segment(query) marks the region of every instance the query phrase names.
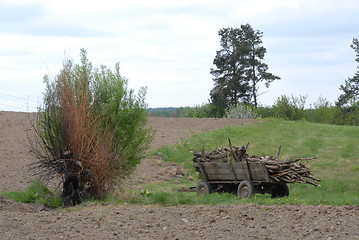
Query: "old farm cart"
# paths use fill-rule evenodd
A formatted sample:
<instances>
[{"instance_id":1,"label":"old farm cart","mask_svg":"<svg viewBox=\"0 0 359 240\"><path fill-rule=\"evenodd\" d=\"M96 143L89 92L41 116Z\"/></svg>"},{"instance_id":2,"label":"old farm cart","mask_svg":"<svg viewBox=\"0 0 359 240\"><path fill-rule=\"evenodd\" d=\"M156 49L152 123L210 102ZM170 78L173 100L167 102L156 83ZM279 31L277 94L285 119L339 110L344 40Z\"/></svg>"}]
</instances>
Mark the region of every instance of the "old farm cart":
<instances>
[{"instance_id":1,"label":"old farm cart","mask_svg":"<svg viewBox=\"0 0 359 240\"><path fill-rule=\"evenodd\" d=\"M208 194L214 192L237 192L238 197L249 198L255 193L270 193L274 197L281 197L289 195L289 189L286 183L272 178L269 174L268 170L264 162L258 161L248 161L246 152L248 145L244 147L232 147L229 139L230 147L221 148L220 151L216 150L210 153L205 153L203 148L201 152L195 152L194 155L197 156L193 159L196 169L200 174L203 181L197 184L196 190L197 194ZM279 147L276 158L278 159L280 149Z\"/></svg>"},{"instance_id":2,"label":"old farm cart","mask_svg":"<svg viewBox=\"0 0 359 240\"><path fill-rule=\"evenodd\" d=\"M249 198L255 193L270 193L274 197L281 197L289 195L289 190L287 184L284 182L278 182L270 178L268 171L264 163L258 162L251 162L244 161L240 162L198 162L194 164L200 173L202 181L198 183L196 190L197 194L208 194L214 192L237 192L238 197Z\"/></svg>"},{"instance_id":3,"label":"old farm cart","mask_svg":"<svg viewBox=\"0 0 359 240\"><path fill-rule=\"evenodd\" d=\"M197 194L208 194L212 192L237 192L238 196L248 198L254 193L269 193L274 197L282 197L290 195L287 183L303 183L318 186L320 180L312 175L309 168L300 162L306 160L315 159L314 157L306 158L300 158L292 160L279 161L280 145L278 149L276 156L258 156L254 155L250 156L246 153L248 146L232 146L229 139L229 147L222 147L210 152L204 152L204 146L201 151L195 151L193 152L196 171L200 173L202 180L196 187Z\"/></svg>"}]
</instances>

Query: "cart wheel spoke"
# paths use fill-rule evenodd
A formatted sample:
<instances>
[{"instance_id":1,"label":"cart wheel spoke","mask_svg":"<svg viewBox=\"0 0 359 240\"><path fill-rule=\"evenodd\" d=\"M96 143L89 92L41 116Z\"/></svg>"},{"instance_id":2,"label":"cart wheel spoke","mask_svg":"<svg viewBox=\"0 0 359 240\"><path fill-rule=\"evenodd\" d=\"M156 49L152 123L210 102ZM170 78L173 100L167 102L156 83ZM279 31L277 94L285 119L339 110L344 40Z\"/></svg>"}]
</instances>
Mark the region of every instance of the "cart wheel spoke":
<instances>
[{"instance_id":1,"label":"cart wheel spoke","mask_svg":"<svg viewBox=\"0 0 359 240\"><path fill-rule=\"evenodd\" d=\"M244 180L239 184L237 192L238 197L249 198L251 197L254 192L254 186L252 182L248 180Z\"/></svg>"},{"instance_id":2,"label":"cart wheel spoke","mask_svg":"<svg viewBox=\"0 0 359 240\"><path fill-rule=\"evenodd\" d=\"M196 188L196 192L198 195L202 195L209 194L212 192L212 188L211 188L210 184L209 184L205 182L202 182L198 183L198 184Z\"/></svg>"}]
</instances>

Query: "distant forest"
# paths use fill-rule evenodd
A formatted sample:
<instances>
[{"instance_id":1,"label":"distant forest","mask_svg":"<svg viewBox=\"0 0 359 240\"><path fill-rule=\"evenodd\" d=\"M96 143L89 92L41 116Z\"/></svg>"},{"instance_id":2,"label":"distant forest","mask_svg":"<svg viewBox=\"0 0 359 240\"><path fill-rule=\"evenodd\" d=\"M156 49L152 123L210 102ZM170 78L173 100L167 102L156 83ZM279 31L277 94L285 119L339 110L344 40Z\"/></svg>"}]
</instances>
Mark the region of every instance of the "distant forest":
<instances>
[{"instance_id":1,"label":"distant forest","mask_svg":"<svg viewBox=\"0 0 359 240\"><path fill-rule=\"evenodd\" d=\"M179 117L180 115L181 109L184 109L181 107L182 108L170 107L164 107L162 108L149 108L147 109L149 117L150 116L167 117Z\"/></svg>"}]
</instances>

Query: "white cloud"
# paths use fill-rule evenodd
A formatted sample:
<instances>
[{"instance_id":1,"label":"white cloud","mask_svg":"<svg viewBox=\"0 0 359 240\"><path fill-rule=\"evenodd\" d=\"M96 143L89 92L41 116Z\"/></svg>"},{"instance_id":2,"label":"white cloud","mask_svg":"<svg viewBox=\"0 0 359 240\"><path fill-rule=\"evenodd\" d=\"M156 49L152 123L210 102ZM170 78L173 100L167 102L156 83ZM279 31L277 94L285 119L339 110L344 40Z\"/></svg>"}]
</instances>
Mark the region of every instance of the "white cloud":
<instances>
[{"instance_id":1,"label":"white cloud","mask_svg":"<svg viewBox=\"0 0 359 240\"><path fill-rule=\"evenodd\" d=\"M351 39L359 35L357 26L358 20L359 2L354 0L333 1L303 0L282 0L268 1L264 0L216 1L189 1L109 1L46 1L42 0L9 2L0 0L0 6L6 6L11 13L0 25L0 63L2 67L0 71L0 93L9 92L15 96L24 97L31 96L35 101L40 97L43 89L42 78L45 73L55 74L60 70L65 53L76 61L81 47L88 51L88 56L95 66L102 64L113 67L116 62L120 62L122 74L129 78L130 87L137 89L141 86L148 86L148 102L151 107L192 105L204 102L209 98L209 92L213 84L212 77L209 73L215 53L219 48L218 29L225 27L238 27L242 24L250 23L253 28L264 32L263 41L267 51L266 60L270 71L283 79L273 84L268 93L261 96L260 100L266 104L271 104L279 95L288 93L307 95L326 95L332 102L337 98L339 85L348 77L352 76L355 71L354 53L349 47ZM7 17L3 14L0 19Z\"/></svg>"}]
</instances>

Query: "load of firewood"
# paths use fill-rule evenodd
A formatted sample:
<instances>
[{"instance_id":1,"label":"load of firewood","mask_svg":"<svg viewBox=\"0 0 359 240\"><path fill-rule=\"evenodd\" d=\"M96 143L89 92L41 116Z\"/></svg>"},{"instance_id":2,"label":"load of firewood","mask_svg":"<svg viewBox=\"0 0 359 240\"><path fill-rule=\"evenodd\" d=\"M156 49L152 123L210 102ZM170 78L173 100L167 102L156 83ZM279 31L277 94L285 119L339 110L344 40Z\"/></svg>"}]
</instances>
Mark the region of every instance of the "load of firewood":
<instances>
[{"instance_id":1,"label":"load of firewood","mask_svg":"<svg viewBox=\"0 0 359 240\"><path fill-rule=\"evenodd\" d=\"M239 162L243 161L252 162L262 162L267 169L270 177L274 180L279 182L294 183L303 183L310 184L315 186L319 186L320 179L316 178L311 174L310 169L300 162L301 161L314 159L314 157L306 158L297 158L299 159L281 161L279 160L280 146L275 157L271 156L257 156L255 155L249 156L246 152L248 145L244 146L232 146L230 142L229 147L222 147L217 149L210 152L198 151L194 151L193 154L194 155L193 162Z\"/></svg>"},{"instance_id":2,"label":"load of firewood","mask_svg":"<svg viewBox=\"0 0 359 240\"><path fill-rule=\"evenodd\" d=\"M204 152L204 158L203 155L203 151L194 151L193 154L195 156L193 160L195 162L200 162L221 161L221 162L225 161L229 161L236 160L234 161L241 160L239 161L244 160L242 159L248 156L247 154L246 156L246 150L248 146L233 146L229 147L221 147L217 149L210 152ZM233 150L233 155L232 153Z\"/></svg>"}]
</instances>

